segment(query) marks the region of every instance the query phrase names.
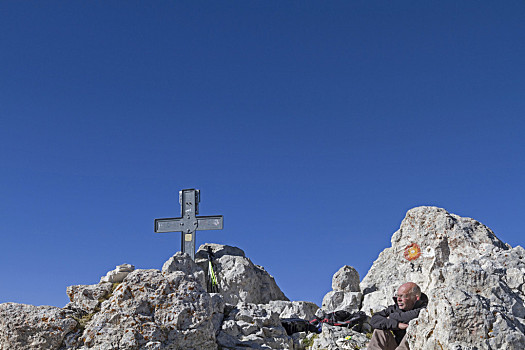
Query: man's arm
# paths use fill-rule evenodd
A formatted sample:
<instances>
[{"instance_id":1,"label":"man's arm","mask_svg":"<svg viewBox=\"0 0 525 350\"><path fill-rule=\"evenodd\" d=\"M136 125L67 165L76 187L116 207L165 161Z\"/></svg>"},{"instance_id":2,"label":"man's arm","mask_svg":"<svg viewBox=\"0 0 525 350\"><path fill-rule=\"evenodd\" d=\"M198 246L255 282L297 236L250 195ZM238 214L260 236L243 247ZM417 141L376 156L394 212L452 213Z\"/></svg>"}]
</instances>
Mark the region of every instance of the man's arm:
<instances>
[{"instance_id":1,"label":"man's arm","mask_svg":"<svg viewBox=\"0 0 525 350\"><path fill-rule=\"evenodd\" d=\"M370 321L370 325L375 329L390 330L394 329L398 329L398 321L390 317L395 307L391 306L373 315Z\"/></svg>"},{"instance_id":2,"label":"man's arm","mask_svg":"<svg viewBox=\"0 0 525 350\"><path fill-rule=\"evenodd\" d=\"M393 313L388 317L400 323L408 324L410 320L414 319L418 317L419 313L423 307L419 308L403 312L397 312Z\"/></svg>"}]
</instances>

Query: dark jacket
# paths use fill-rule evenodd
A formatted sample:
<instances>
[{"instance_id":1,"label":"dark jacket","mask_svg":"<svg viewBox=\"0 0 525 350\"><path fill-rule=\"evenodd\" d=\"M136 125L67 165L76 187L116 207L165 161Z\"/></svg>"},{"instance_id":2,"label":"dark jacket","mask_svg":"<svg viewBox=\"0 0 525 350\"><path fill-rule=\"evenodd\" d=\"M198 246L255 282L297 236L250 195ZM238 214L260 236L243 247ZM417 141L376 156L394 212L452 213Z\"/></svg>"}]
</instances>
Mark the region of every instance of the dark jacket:
<instances>
[{"instance_id":1,"label":"dark jacket","mask_svg":"<svg viewBox=\"0 0 525 350\"><path fill-rule=\"evenodd\" d=\"M428 297L422 292L420 299L415 304L413 309L405 311L400 309L397 303L397 298L393 297L395 304L390 306L383 310L374 314L370 320L370 324L374 329L391 330L394 334L398 346L406 333L406 330L402 330L398 328L398 323L404 323L408 324L410 320L418 317L420 310L428 305Z\"/></svg>"}]
</instances>

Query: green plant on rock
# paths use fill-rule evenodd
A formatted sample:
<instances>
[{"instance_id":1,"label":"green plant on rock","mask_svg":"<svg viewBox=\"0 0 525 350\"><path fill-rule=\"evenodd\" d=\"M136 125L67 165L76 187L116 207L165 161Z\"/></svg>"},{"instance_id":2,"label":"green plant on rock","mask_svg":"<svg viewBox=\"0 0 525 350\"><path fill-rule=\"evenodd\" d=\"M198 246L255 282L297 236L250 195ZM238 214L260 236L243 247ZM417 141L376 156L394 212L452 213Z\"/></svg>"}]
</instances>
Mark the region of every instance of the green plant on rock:
<instances>
[{"instance_id":1,"label":"green plant on rock","mask_svg":"<svg viewBox=\"0 0 525 350\"><path fill-rule=\"evenodd\" d=\"M77 321L77 326L78 330L82 333L87 325L91 320L96 313L101 310L98 308L96 308L94 312L82 315L83 316L77 317L73 316L72 318L76 321Z\"/></svg>"},{"instance_id":2,"label":"green plant on rock","mask_svg":"<svg viewBox=\"0 0 525 350\"><path fill-rule=\"evenodd\" d=\"M100 311L100 306L104 301L108 300L112 297L114 292L118 287L121 283L119 282L117 283L113 283L112 286L111 291L98 299L99 304L97 305L96 309L98 308L97 312Z\"/></svg>"},{"instance_id":3,"label":"green plant on rock","mask_svg":"<svg viewBox=\"0 0 525 350\"><path fill-rule=\"evenodd\" d=\"M313 344L315 339L319 336L318 334L314 334L313 336L309 338L307 337L303 339L302 340L301 342L304 347L307 348L311 347Z\"/></svg>"},{"instance_id":4,"label":"green plant on rock","mask_svg":"<svg viewBox=\"0 0 525 350\"><path fill-rule=\"evenodd\" d=\"M108 300L112 297L113 293L115 290L121 283L113 283L112 287L110 292L99 298L98 299L98 303L91 313L87 313L79 317L73 316L72 317L76 322L77 320L77 327L82 333L87 325L91 320L95 314L101 311L101 305L104 301Z\"/></svg>"},{"instance_id":5,"label":"green plant on rock","mask_svg":"<svg viewBox=\"0 0 525 350\"><path fill-rule=\"evenodd\" d=\"M108 298L112 295L115 290L121 283L122 282L116 282L112 284L112 288L110 294Z\"/></svg>"}]
</instances>

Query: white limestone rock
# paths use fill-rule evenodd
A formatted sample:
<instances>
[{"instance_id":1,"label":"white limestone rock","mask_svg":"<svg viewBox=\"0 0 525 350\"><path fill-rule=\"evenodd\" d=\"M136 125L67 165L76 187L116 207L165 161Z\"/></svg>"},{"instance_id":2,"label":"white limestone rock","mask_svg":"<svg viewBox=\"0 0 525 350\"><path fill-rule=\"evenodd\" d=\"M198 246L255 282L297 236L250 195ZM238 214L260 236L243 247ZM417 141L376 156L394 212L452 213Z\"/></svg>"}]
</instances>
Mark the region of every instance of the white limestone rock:
<instances>
[{"instance_id":1,"label":"white limestone rock","mask_svg":"<svg viewBox=\"0 0 525 350\"><path fill-rule=\"evenodd\" d=\"M524 295L513 291L504 281L504 276L492 273L482 268L478 261L449 265L441 269L441 275L444 281L442 285L433 289L430 295L431 301L427 310L421 313L420 317L408 331L411 343L416 347L423 350L432 349L440 344L446 344L452 348L460 348L476 347L480 349L507 349L516 350L525 348L525 319ZM424 338L421 334L428 334Z\"/></svg>"},{"instance_id":2,"label":"white limestone rock","mask_svg":"<svg viewBox=\"0 0 525 350\"><path fill-rule=\"evenodd\" d=\"M268 308L272 311L277 313L281 319L286 318L299 318L307 320L311 320L315 317L315 313L319 308L315 303L303 301L285 301L279 300L277 301L270 301L268 304Z\"/></svg>"},{"instance_id":3,"label":"white limestone rock","mask_svg":"<svg viewBox=\"0 0 525 350\"><path fill-rule=\"evenodd\" d=\"M339 310L342 310L350 312L355 312L359 310L361 306L362 296L359 283L360 279L358 272L352 266L345 265L338 270L333 276L332 281L332 291L328 292L323 298L322 307L323 311L327 312L331 312Z\"/></svg>"},{"instance_id":4,"label":"white limestone rock","mask_svg":"<svg viewBox=\"0 0 525 350\"><path fill-rule=\"evenodd\" d=\"M360 277L358 272L351 266L345 265L338 270L333 276L332 281L332 291L355 292L361 292L360 285Z\"/></svg>"},{"instance_id":5,"label":"white limestone rock","mask_svg":"<svg viewBox=\"0 0 525 350\"><path fill-rule=\"evenodd\" d=\"M189 276L191 276L205 288L206 286L205 274L203 270L190 258L188 254L180 252L178 252L166 262L165 262L162 268L162 272L169 272L180 271Z\"/></svg>"},{"instance_id":6,"label":"white limestone rock","mask_svg":"<svg viewBox=\"0 0 525 350\"><path fill-rule=\"evenodd\" d=\"M380 291L377 291L366 294L363 298L361 307L361 311L364 311L367 315L371 315L384 309L389 305L395 304L392 298L385 297L384 293ZM393 296L393 291L392 294Z\"/></svg>"},{"instance_id":7,"label":"white limestone rock","mask_svg":"<svg viewBox=\"0 0 525 350\"><path fill-rule=\"evenodd\" d=\"M78 311L89 314L94 312L99 307L101 302L111 294L113 284L108 282L104 282L94 285L75 285L67 287L67 294L71 302L64 307L67 309Z\"/></svg>"},{"instance_id":8,"label":"white limestone rock","mask_svg":"<svg viewBox=\"0 0 525 350\"><path fill-rule=\"evenodd\" d=\"M210 293L211 301L211 321L213 325L213 328L216 334L220 330L222 323L224 319L224 312L226 305L223 296L217 293Z\"/></svg>"},{"instance_id":9,"label":"white limestone rock","mask_svg":"<svg viewBox=\"0 0 525 350\"><path fill-rule=\"evenodd\" d=\"M210 244L208 243L201 246L196 254L195 261L207 275L208 271L208 263L207 250L210 246L214 255L214 269L216 273L219 287L219 293L223 296L226 303L234 305L240 302L259 304L265 304L273 300L288 300L284 294L277 285L274 279L263 267L253 264L250 259L246 258L244 252L239 248L216 244Z\"/></svg>"},{"instance_id":10,"label":"white limestone rock","mask_svg":"<svg viewBox=\"0 0 525 350\"><path fill-rule=\"evenodd\" d=\"M78 323L70 315L68 311L56 307L48 306L37 306L13 303L0 304L0 350L57 350L69 344L70 336L75 334Z\"/></svg>"},{"instance_id":11,"label":"white limestone rock","mask_svg":"<svg viewBox=\"0 0 525 350\"><path fill-rule=\"evenodd\" d=\"M331 312L335 311L342 310L350 312L354 312L359 311L361 304L362 297L362 293L358 292L329 291L324 297L322 304L322 309L326 312Z\"/></svg>"},{"instance_id":12,"label":"white limestone rock","mask_svg":"<svg viewBox=\"0 0 525 350\"><path fill-rule=\"evenodd\" d=\"M280 319L293 318L298 318L306 320L311 320L316 317L315 313L320 308L315 304L311 302L301 301L282 301L270 301L267 305L263 306L269 311L277 313ZM303 332L299 332L291 335L294 350L301 350L305 349L304 342L309 333Z\"/></svg>"},{"instance_id":13,"label":"white limestone rock","mask_svg":"<svg viewBox=\"0 0 525 350\"><path fill-rule=\"evenodd\" d=\"M364 295L376 291L382 291L389 300L401 282L406 281L412 281L418 283L423 290L427 290L436 280L435 272L448 263L454 264L463 261L471 261L474 257L491 256L496 252L507 250L511 248L499 240L489 228L470 218L463 218L436 207L418 207L408 211L399 230L394 233L391 239L392 247L385 249L374 263L360 285ZM408 260L404 256L410 254L410 245L417 244L419 248L419 258L414 250L414 259Z\"/></svg>"},{"instance_id":14,"label":"white limestone rock","mask_svg":"<svg viewBox=\"0 0 525 350\"><path fill-rule=\"evenodd\" d=\"M127 275L135 269L134 265L128 264L121 264L123 265L118 265L115 270L109 271L106 275L106 276L101 277L100 282L101 283L105 282L114 283L121 283Z\"/></svg>"},{"instance_id":15,"label":"white limestone rock","mask_svg":"<svg viewBox=\"0 0 525 350\"><path fill-rule=\"evenodd\" d=\"M194 278L180 271L139 270L132 271L114 291L112 296L102 303L100 312L96 313L86 327L81 339L83 343L81 349L191 349L216 350L215 332L212 320L214 307L210 296Z\"/></svg>"},{"instance_id":16,"label":"white limestone rock","mask_svg":"<svg viewBox=\"0 0 525 350\"><path fill-rule=\"evenodd\" d=\"M490 229L475 220L458 216L436 207L419 207L408 211L399 230L394 233L391 240L392 246L381 253L361 283L364 299L362 310L369 314L375 303L384 300L382 307L393 303L391 298L400 284L409 281L417 282L430 299L428 310L422 311L418 319L411 322L407 332L411 348L420 350L447 349L494 349L521 350L525 348L525 301L523 276L525 272L524 251L521 247L512 248L498 239Z\"/></svg>"},{"instance_id":17,"label":"white limestone rock","mask_svg":"<svg viewBox=\"0 0 525 350\"><path fill-rule=\"evenodd\" d=\"M315 337L311 350L344 350L364 349L368 341L368 340L365 334L357 332L347 328L335 326L331 326L327 324L323 324L322 333Z\"/></svg>"},{"instance_id":18,"label":"white limestone rock","mask_svg":"<svg viewBox=\"0 0 525 350\"><path fill-rule=\"evenodd\" d=\"M310 338L317 334L313 333L299 332L291 335L291 336L293 343L293 349L296 350L306 350L311 348L307 345L314 341Z\"/></svg>"},{"instance_id":19,"label":"white limestone rock","mask_svg":"<svg viewBox=\"0 0 525 350\"><path fill-rule=\"evenodd\" d=\"M289 337L282 326L281 319L295 317L306 319L313 319L315 311L319 308L314 303L298 301L271 301L267 304L238 303L236 306L230 305L226 305L224 313L225 317L220 331L217 336L218 345L222 349L293 349L298 350L303 349L302 340L306 337L306 333L297 333Z\"/></svg>"},{"instance_id":20,"label":"white limestone rock","mask_svg":"<svg viewBox=\"0 0 525 350\"><path fill-rule=\"evenodd\" d=\"M272 311L268 305L260 304L240 303L235 306L229 305L225 311L225 318L220 331L217 336L217 341L220 349L236 350L255 349L271 349L294 350L293 339L287 335L285 329L282 327L278 312Z\"/></svg>"}]
</instances>

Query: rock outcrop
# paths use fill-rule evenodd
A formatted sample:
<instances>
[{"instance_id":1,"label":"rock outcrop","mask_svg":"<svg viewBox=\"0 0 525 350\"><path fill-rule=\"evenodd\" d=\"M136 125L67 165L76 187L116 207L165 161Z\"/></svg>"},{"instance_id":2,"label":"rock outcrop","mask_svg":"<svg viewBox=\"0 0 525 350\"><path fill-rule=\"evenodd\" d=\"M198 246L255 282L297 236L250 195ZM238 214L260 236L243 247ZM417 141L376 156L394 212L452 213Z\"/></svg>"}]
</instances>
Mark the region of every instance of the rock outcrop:
<instances>
[{"instance_id":1,"label":"rock outcrop","mask_svg":"<svg viewBox=\"0 0 525 350\"><path fill-rule=\"evenodd\" d=\"M339 310L343 310L351 312L358 311L361 305L362 295L359 284L360 280L358 272L352 266L345 265L338 270L334 275L332 281L332 291L328 292L323 299L322 305L322 309L328 312Z\"/></svg>"},{"instance_id":2,"label":"rock outcrop","mask_svg":"<svg viewBox=\"0 0 525 350\"><path fill-rule=\"evenodd\" d=\"M322 333L318 336L313 336L313 343L310 349L313 350L344 350L365 349L368 339L365 334L343 327L333 326L325 324L323 327Z\"/></svg>"},{"instance_id":3,"label":"rock outcrop","mask_svg":"<svg viewBox=\"0 0 525 350\"><path fill-rule=\"evenodd\" d=\"M118 265L115 270L109 271L106 275L106 276L101 277L100 282L103 282L118 283L122 282L127 275L132 272L135 268L133 265L129 264L121 264L123 265Z\"/></svg>"},{"instance_id":4,"label":"rock outcrop","mask_svg":"<svg viewBox=\"0 0 525 350\"><path fill-rule=\"evenodd\" d=\"M71 310L81 313L89 314L99 310L101 302L105 300L112 293L113 283L106 282L102 282L96 285L75 285L67 287L67 294L71 302L67 304L65 308Z\"/></svg>"},{"instance_id":5,"label":"rock outcrop","mask_svg":"<svg viewBox=\"0 0 525 350\"><path fill-rule=\"evenodd\" d=\"M318 306L313 303L301 301L278 301L271 301L267 304L240 303L234 306L229 304L225 307L224 314L225 318L217 337L217 341L220 347L224 349L233 349L237 350L254 349L293 349L298 350L303 349L302 342L306 337L307 333L296 334L291 337L287 335L285 330L281 324L281 319L288 318L299 318L308 320L313 319L318 308Z\"/></svg>"},{"instance_id":6,"label":"rock outcrop","mask_svg":"<svg viewBox=\"0 0 525 350\"><path fill-rule=\"evenodd\" d=\"M188 276L191 276L194 280L200 284L202 288L206 289L206 283L204 271L190 259L186 256L180 252L178 252L172 257L167 261L164 264L162 268L162 272L167 274L178 271L183 273Z\"/></svg>"},{"instance_id":7,"label":"rock outcrop","mask_svg":"<svg viewBox=\"0 0 525 350\"><path fill-rule=\"evenodd\" d=\"M361 283L364 299L362 309L368 313L386 306L398 286L405 281L412 281L419 284L430 300L427 310L422 311L418 320L413 320L407 331L411 348L420 350L447 349L499 349L516 350L525 349L525 311L524 300L525 250L520 246L513 248L499 240L490 229L473 219L460 217L437 207L419 207L408 211L399 230L394 233L391 240L392 246L381 253Z\"/></svg>"},{"instance_id":8,"label":"rock outcrop","mask_svg":"<svg viewBox=\"0 0 525 350\"><path fill-rule=\"evenodd\" d=\"M271 276L261 267L253 264L239 248L210 244L216 254L215 267L219 276L220 293L207 293L206 288L205 272L185 254L177 253L164 264L161 270L134 269L132 265L124 264L109 272L96 285L76 285L66 288L70 301L64 308L16 304L12 303L0 304L0 350L52 349L60 350L115 349L189 349L201 350L265 348L294 349L294 338L287 335L280 322L280 317L295 317L312 318L318 307L311 302L289 302Z\"/></svg>"},{"instance_id":9,"label":"rock outcrop","mask_svg":"<svg viewBox=\"0 0 525 350\"><path fill-rule=\"evenodd\" d=\"M103 302L100 311L95 314L87 325L79 342L80 348L121 349L160 349L174 347L178 347L186 349L198 349L213 350L217 349L213 327L211 298L197 281L181 272L164 273L157 270L135 270L115 289L109 299Z\"/></svg>"},{"instance_id":10,"label":"rock outcrop","mask_svg":"<svg viewBox=\"0 0 525 350\"><path fill-rule=\"evenodd\" d=\"M274 279L263 267L254 264L246 257L244 252L239 248L216 244L204 244L198 250L195 257L196 262L207 275L208 271L208 248L211 248L214 258L214 269L218 277L219 292L224 298L225 302L234 305L240 302L259 304L265 304L272 300L289 300L276 284Z\"/></svg>"},{"instance_id":11,"label":"rock outcrop","mask_svg":"<svg viewBox=\"0 0 525 350\"><path fill-rule=\"evenodd\" d=\"M36 306L12 303L0 304L0 350L22 350L59 349L63 346L71 345L74 340L78 326L78 322L71 317L71 312L56 307L46 306Z\"/></svg>"},{"instance_id":12,"label":"rock outcrop","mask_svg":"<svg viewBox=\"0 0 525 350\"><path fill-rule=\"evenodd\" d=\"M293 339L287 335L285 329L282 327L278 313L268 308L263 304L257 304L241 303L236 306L228 307L225 313L225 318L217 338L219 345L224 349L240 350L249 349L293 349Z\"/></svg>"},{"instance_id":13,"label":"rock outcrop","mask_svg":"<svg viewBox=\"0 0 525 350\"><path fill-rule=\"evenodd\" d=\"M364 349L368 340L366 333L371 331L366 326L350 329L324 324L320 335L302 332L288 335L280 323L282 318L314 319L314 315L338 310L365 311L368 315L393 303L391 297L399 285L407 281L417 282L430 299L429 306L408 327L407 334L411 348L421 350L496 350L525 350L525 250L520 246L513 248L499 240L489 228L470 218L463 218L436 207L419 207L410 210L391 240L392 245L381 253L361 282L357 271L347 264L333 275L332 290L324 297L322 310L310 302L288 300L270 275L263 268L252 263L239 248L213 244L201 245L194 263L187 254L178 253L169 259L160 270L134 269L132 265L120 265L101 279L98 284L67 287L70 302L63 308L6 303L0 305L0 350L86 350L90 349L139 350L183 349L224 350L269 349L317 350ZM206 284L208 247L213 251L213 264L218 276L219 293L208 293Z\"/></svg>"}]
</instances>

